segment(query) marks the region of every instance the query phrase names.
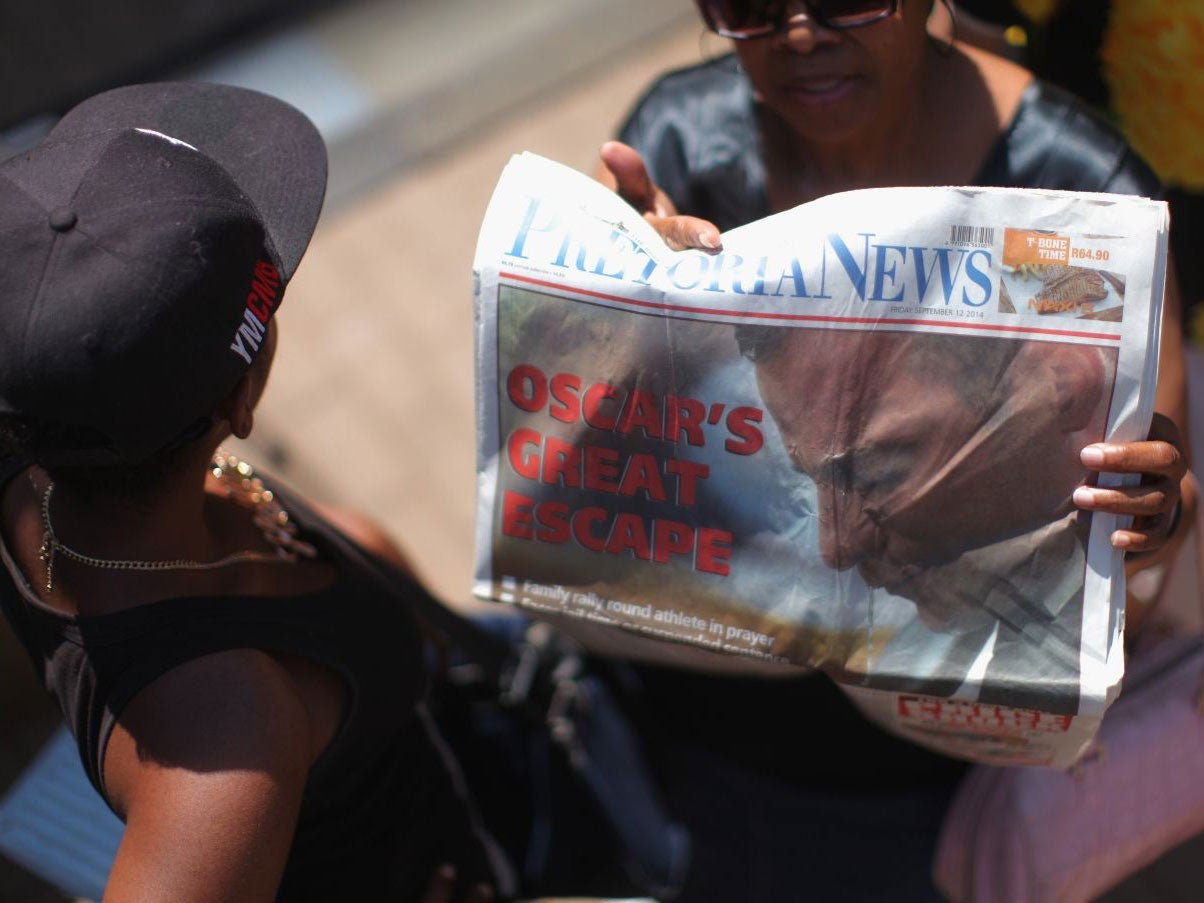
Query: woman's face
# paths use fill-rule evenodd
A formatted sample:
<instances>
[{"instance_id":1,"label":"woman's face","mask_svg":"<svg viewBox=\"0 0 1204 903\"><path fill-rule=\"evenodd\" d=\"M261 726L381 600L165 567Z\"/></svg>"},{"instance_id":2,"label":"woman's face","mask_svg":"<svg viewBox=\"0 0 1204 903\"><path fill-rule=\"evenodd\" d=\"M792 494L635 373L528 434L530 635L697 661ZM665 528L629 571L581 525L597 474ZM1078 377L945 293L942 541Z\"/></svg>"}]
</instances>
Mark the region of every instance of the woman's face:
<instances>
[{"instance_id":1,"label":"woman's face","mask_svg":"<svg viewBox=\"0 0 1204 903\"><path fill-rule=\"evenodd\" d=\"M734 42L737 55L759 98L780 115L798 136L810 143L839 144L876 135L893 119L914 114L919 98L921 66L926 47L926 28L929 6L924 0L901 0L895 15L857 28L842 30L826 29L807 17L803 3L788 3L787 15L793 16L787 26L772 36Z\"/></svg>"}]
</instances>

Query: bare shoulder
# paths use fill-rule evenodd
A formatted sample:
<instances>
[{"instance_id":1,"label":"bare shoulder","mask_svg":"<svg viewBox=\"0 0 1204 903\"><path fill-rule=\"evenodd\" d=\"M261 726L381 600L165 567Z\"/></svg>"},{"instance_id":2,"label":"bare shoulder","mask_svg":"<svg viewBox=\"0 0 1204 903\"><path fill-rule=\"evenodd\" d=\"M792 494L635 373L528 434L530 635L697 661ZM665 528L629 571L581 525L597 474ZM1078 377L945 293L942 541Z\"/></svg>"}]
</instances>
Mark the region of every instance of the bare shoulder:
<instances>
[{"instance_id":1,"label":"bare shoulder","mask_svg":"<svg viewBox=\"0 0 1204 903\"><path fill-rule=\"evenodd\" d=\"M1003 125L1011 122L1020 104L1024 92L1034 79L1033 72L1007 59L977 48L965 45L957 45L965 58L978 74L991 99L998 122Z\"/></svg>"},{"instance_id":2,"label":"bare shoulder","mask_svg":"<svg viewBox=\"0 0 1204 903\"><path fill-rule=\"evenodd\" d=\"M363 548L387 562L406 574L417 579L416 569L408 556L382 525L364 513L351 509L310 501L310 507L330 524Z\"/></svg>"},{"instance_id":3,"label":"bare shoulder","mask_svg":"<svg viewBox=\"0 0 1204 903\"><path fill-rule=\"evenodd\" d=\"M308 769L309 727L306 707L287 671L270 654L242 648L201 657L173 669L147 686L127 705L113 731L105 757L105 784L114 800L134 799L138 786L129 782L126 774L170 770L212 773L234 765Z\"/></svg>"},{"instance_id":4,"label":"bare shoulder","mask_svg":"<svg viewBox=\"0 0 1204 903\"><path fill-rule=\"evenodd\" d=\"M272 899L286 861L310 763L310 728L306 708L286 670L267 654L251 650L236 650L203 657L181 666L153 682L132 701L120 717L108 744L104 772L110 797L125 816L128 826L116 859L106 899L124 899L124 891L148 893L145 898L183 900L223 899L234 893L247 900Z\"/></svg>"},{"instance_id":5,"label":"bare shoulder","mask_svg":"<svg viewBox=\"0 0 1204 903\"><path fill-rule=\"evenodd\" d=\"M923 158L917 164L924 180L918 184L968 184L978 175L985 161L1015 118L1025 91L1034 77L1027 70L998 56L958 43L951 53L929 55L934 64L927 71Z\"/></svg>"}]
</instances>

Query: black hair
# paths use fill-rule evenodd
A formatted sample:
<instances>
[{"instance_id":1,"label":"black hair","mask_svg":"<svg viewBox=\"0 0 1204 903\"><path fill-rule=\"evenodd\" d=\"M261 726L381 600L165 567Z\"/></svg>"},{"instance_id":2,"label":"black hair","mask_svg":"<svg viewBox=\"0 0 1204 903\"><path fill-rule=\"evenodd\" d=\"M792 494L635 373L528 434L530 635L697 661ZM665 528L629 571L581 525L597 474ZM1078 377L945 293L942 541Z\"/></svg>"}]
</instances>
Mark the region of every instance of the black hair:
<instances>
[{"instance_id":1,"label":"black hair","mask_svg":"<svg viewBox=\"0 0 1204 903\"><path fill-rule=\"evenodd\" d=\"M0 413L0 461L17 461L42 467L55 482L84 497L106 496L111 497L142 498L158 492L177 471L182 457L201 436L195 435L188 441L173 444L141 461L132 463L92 464L66 463L85 459L89 454L108 447L109 439L93 429L34 419L17 415Z\"/></svg>"}]
</instances>

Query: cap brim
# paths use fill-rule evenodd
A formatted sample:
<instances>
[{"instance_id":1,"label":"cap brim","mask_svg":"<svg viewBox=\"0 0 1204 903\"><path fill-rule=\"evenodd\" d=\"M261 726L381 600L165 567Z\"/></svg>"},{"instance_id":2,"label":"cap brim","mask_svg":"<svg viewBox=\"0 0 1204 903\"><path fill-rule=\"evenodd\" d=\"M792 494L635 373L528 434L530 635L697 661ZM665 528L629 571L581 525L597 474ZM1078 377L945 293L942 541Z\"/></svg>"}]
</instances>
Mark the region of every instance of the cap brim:
<instances>
[{"instance_id":1,"label":"cap brim","mask_svg":"<svg viewBox=\"0 0 1204 903\"><path fill-rule=\"evenodd\" d=\"M112 129L145 128L190 144L223 167L257 208L280 260L285 278L291 277L305 252L320 214L326 188L327 162L325 144L314 125L297 109L274 97L243 88L200 82L171 82L125 86L92 97L70 110L46 137L47 144Z\"/></svg>"}]
</instances>

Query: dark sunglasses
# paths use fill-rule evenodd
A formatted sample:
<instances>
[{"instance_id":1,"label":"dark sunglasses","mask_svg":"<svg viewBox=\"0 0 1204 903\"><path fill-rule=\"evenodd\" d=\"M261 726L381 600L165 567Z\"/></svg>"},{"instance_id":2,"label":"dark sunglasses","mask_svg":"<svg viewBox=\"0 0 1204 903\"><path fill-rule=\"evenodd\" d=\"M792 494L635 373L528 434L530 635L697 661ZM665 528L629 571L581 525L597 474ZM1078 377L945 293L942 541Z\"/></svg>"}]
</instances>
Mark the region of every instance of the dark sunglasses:
<instances>
[{"instance_id":1,"label":"dark sunglasses","mask_svg":"<svg viewBox=\"0 0 1204 903\"><path fill-rule=\"evenodd\" d=\"M782 30L791 19L787 12L791 0L697 0L697 5L709 28L721 36L739 40L766 36ZM893 15L898 7L898 0L801 0L809 19L828 29L848 29L870 24Z\"/></svg>"}]
</instances>

